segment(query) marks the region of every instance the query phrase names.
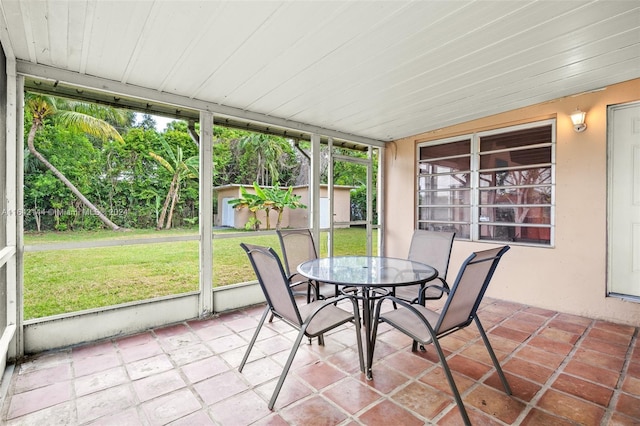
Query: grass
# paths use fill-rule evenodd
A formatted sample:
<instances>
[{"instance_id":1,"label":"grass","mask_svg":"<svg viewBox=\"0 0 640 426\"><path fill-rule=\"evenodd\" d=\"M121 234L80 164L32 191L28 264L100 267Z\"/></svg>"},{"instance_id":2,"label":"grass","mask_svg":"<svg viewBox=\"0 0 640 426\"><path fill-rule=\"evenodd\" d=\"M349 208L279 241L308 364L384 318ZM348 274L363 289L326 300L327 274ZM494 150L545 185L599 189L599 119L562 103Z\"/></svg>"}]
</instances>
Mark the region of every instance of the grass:
<instances>
[{"instance_id":1,"label":"grass","mask_svg":"<svg viewBox=\"0 0 640 426\"><path fill-rule=\"evenodd\" d=\"M193 291L199 290L199 262L198 241L183 241L110 247L26 252L24 262L24 319L31 319ZM239 246L240 242L271 246L280 254L277 235L256 235L240 231L240 236L231 238L214 238L214 287L255 280L255 276L243 251ZM197 235L197 230L178 229L169 231L135 230L124 232L101 231L27 234L24 239L26 245L147 238L166 236ZM362 228L335 229L335 254L364 254L366 232ZM320 244L321 257L326 254L326 236Z\"/></svg>"}]
</instances>

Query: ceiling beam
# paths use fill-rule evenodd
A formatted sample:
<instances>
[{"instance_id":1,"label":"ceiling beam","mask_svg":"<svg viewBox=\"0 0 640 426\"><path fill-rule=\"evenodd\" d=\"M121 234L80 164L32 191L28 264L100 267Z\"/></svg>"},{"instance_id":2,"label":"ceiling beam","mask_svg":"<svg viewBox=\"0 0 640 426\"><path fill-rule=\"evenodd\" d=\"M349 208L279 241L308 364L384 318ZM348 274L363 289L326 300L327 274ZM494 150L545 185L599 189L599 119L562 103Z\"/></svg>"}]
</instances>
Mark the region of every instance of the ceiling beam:
<instances>
[{"instance_id":1,"label":"ceiling beam","mask_svg":"<svg viewBox=\"0 0 640 426\"><path fill-rule=\"evenodd\" d=\"M25 77L31 82L25 85L27 89L33 83L36 87L30 87L37 91L38 80L45 81L41 91L56 94L92 99L99 102L130 109L138 106L147 106L146 111L183 119L199 118L199 111L214 113L216 123L223 125L227 121L230 127L242 127L248 130L261 131L260 129L270 129L274 135L277 128L290 133L291 138L308 140L311 134L321 135L325 138L331 137L341 142L359 144L377 147L384 147L386 142L370 138L271 116L227 106L190 98L106 79L87 75L43 65L17 60L17 72Z\"/></svg>"}]
</instances>

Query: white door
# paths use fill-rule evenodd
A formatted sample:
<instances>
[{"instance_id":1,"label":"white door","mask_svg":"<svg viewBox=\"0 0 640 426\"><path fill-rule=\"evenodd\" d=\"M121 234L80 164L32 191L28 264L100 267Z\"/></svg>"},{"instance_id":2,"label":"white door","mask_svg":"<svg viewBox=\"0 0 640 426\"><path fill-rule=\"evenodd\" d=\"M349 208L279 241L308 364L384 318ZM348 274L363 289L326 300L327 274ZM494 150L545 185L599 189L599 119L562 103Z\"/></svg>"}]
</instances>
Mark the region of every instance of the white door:
<instances>
[{"instance_id":1,"label":"white door","mask_svg":"<svg viewBox=\"0 0 640 426\"><path fill-rule=\"evenodd\" d=\"M609 278L608 287L609 293L625 296L633 296L640 297L640 103L609 106L608 117L609 175Z\"/></svg>"},{"instance_id":2,"label":"white door","mask_svg":"<svg viewBox=\"0 0 640 426\"><path fill-rule=\"evenodd\" d=\"M233 207L228 203L232 198L223 198L222 201L223 205L222 212L221 226L235 227L235 211Z\"/></svg>"},{"instance_id":3,"label":"white door","mask_svg":"<svg viewBox=\"0 0 640 426\"><path fill-rule=\"evenodd\" d=\"M329 206L329 199L325 197L321 197L320 200L320 228L324 229L329 228L330 225L329 216L330 211Z\"/></svg>"}]
</instances>

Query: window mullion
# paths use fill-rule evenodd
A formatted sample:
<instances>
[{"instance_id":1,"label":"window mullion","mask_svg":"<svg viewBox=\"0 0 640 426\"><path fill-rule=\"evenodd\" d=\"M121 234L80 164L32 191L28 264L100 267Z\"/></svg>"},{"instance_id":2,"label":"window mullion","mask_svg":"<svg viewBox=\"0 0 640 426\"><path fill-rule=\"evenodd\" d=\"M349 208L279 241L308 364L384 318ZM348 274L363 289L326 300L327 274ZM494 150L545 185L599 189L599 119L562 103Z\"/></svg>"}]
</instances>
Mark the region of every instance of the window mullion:
<instances>
[{"instance_id":1,"label":"window mullion","mask_svg":"<svg viewBox=\"0 0 640 426\"><path fill-rule=\"evenodd\" d=\"M476 242L479 238L479 222L480 210L479 206L480 202L480 179L479 172L480 162L479 147L480 147L478 134L474 134L471 140L471 224L470 226L471 240Z\"/></svg>"}]
</instances>

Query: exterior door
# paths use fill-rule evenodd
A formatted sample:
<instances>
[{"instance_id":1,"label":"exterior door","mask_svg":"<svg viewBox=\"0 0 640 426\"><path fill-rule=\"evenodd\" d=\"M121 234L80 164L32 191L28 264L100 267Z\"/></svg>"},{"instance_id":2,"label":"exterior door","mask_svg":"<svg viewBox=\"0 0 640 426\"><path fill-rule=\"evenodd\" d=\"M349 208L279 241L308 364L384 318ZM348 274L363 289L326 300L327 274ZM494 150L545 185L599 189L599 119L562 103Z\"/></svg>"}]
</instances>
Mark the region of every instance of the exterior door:
<instances>
[{"instance_id":1,"label":"exterior door","mask_svg":"<svg viewBox=\"0 0 640 426\"><path fill-rule=\"evenodd\" d=\"M608 293L612 295L640 297L640 103L611 106L608 111L609 181L609 269Z\"/></svg>"},{"instance_id":2,"label":"exterior door","mask_svg":"<svg viewBox=\"0 0 640 426\"><path fill-rule=\"evenodd\" d=\"M228 202L234 198L223 198L222 202L223 204L221 224L222 226L235 227L235 210L231 204Z\"/></svg>"},{"instance_id":3,"label":"exterior door","mask_svg":"<svg viewBox=\"0 0 640 426\"><path fill-rule=\"evenodd\" d=\"M368 255L376 254L377 250L373 250L377 242L373 237L373 229L378 227L374 219L374 208L373 195L376 190L373 179L374 167L377 171L378 164L374 161L373 148L370 147L366 153L358 152L352 156L342 151L338 153L331 152L331 160L329 182L329 193L332 223L331 222L332 235L336 228L347 228L353 230L364 230L365 234L361 241L361 246L352 248L353 254ZM351 197L355 196L357 191L364 188L366 192L365 196L366 202L364 206L360 203L354 203L352 199L346 201L337 195L333 185L352 187ZM337 169L341 169L341 180L337 183L334 177ZM329 247L330 256L334 254L334 241L331 237ZM345 204L349 205L345 215Z\"/></svg>"}]
</instances>

